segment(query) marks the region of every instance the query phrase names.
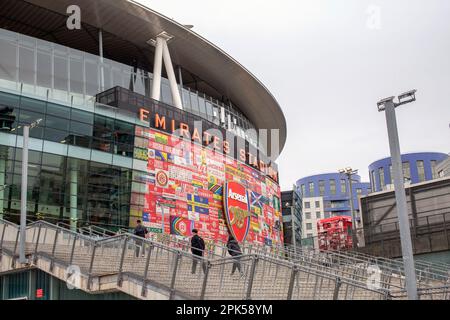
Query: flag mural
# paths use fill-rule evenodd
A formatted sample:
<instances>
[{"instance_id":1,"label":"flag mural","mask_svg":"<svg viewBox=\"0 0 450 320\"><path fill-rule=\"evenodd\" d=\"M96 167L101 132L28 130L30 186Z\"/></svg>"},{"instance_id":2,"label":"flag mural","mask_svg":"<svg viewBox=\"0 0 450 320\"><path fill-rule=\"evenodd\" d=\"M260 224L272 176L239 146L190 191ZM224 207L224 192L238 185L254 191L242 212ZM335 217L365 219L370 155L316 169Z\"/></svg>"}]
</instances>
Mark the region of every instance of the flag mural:
<instances>
[{"instance_id":1,"label":"flag mural","mask_svg":"<svg viewBox=\"0 0 450 320\"><path fill-rule=\"evenodd\" d=\"M161 232L164 225L164 232L183 237L190 237L194 226L205 239L226 241L230 232L241 241L271 245L283 243L280 203L280 189L278 184L259 171L211 149L186 141L181 142L170 135L151 129L136 126L135 139L140 142L135 145L134 155L139 155L139 160L145 161L145 166L133 173L133 182L130 211L130 227L134 227L137 219L142 220L144 225L155 232ZM235 186L239 185L246 190L246 204L241 206L234 198L226 202L223 196L228 194L227 184ZM228 203L233 204L230 213L226 207Z\"/></svg>"}]
</instances>

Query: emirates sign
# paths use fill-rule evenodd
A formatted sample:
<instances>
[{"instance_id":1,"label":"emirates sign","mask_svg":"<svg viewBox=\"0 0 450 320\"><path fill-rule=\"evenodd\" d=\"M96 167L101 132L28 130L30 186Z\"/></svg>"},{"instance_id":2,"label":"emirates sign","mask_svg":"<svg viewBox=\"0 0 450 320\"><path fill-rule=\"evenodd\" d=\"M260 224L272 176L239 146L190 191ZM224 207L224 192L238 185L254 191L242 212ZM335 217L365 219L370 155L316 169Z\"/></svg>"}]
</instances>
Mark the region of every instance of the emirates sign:
<instances>
[{"instance_id":1,"label":"emirates sign","mask_svg":"<svg viewBox=\"0 0 450 320\"><path fill-rule=\"evenodd\" d=\"M250 204L247 189L242 185L234 181L232 182L226 182L223 189L224 193L223 197L224 201L224 208L226 220L229 228L229 231L238 242L243 242L248 234L250 223Z\"/></svg>"}]
</instances>

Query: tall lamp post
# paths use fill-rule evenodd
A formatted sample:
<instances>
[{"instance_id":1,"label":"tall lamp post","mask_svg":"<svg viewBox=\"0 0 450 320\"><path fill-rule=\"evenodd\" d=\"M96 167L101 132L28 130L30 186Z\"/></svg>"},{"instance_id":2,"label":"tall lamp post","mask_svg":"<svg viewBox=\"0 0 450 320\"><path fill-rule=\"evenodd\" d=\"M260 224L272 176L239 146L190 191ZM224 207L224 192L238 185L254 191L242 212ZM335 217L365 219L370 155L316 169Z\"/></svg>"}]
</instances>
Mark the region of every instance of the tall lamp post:
<instances>
[{"instance_id":1,"label":"tall lamp post","mask_svg":"<svg viewBox=\"0 0 450 320\"><path fill-rule=\"evenodd\" d=\"M411 90L398 96L398 102L394 102L394 97L390 97L382 100L377 103L378 111L380 112L385 111L389 142L393 174L397 213L399 222L400 236L405 274L406 288L409 300L418 300L417 285L413 255L409 222L407 210L407 205L405 191L399 140L395 111L395 108L403 104L409 103L416 100L415 96L416 90Z\"/></svg>"},{"instance_id":2,"label":"tall lamp post","mask_svg":"<svg viewBox=\"0 0 450 320\"><path fill-rule=\"evenodd\" d=\"M29 134L29 130L34 128L39 125L42 119L37 119L37 120L28 125L23 125L23 145L22 158L21 185L20 226L19 233L20 237L19 244L19 263L24 264L28 262L25 255L26 235L26 222L27 218L26 213L27 193L28 181L28 156ZM18 126L10 131L14 131L22 127Z\"/></svg>"},{"instance_id":3,"label":"tall lamp post","mask_svg":"<svg viewBox=\"0 0 450 320\"><path fill-rule=\"evenodd\" d=\"M296 254L296 243L295 226L293 210L294 205L291 205L288 201L286 204L286 207L290 208L291 222L291 234L292 232L291 240L294 250L294 254ZM293 203L295 203L294 201L293 199Z\"/></svg>"},{"instance_id":4,"label":"tall lamp post","mask_svg":"<svg viewBox=\"0 0 450 320\"><path fill-rule=\"evenodd\" d=\"M350 167L346 167L348 168L338 170L340 174L344 174L347 176L348 184L348 192L350 200L350 207L352 222L352 245L354 249L357 246L356 227L356 222L354 209L353 198L352 176L353 175L357 174L358 170L355 170Z\"/></svg>"}]
</instances>

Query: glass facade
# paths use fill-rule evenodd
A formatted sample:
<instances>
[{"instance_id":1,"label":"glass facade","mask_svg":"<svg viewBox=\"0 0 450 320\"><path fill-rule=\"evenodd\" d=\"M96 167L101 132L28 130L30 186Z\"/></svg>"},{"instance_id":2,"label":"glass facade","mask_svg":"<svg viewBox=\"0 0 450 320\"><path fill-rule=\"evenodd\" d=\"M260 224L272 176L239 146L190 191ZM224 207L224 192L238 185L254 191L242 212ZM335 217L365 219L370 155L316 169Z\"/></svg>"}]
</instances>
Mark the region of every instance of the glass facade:
<instances>
[{"instance_id":1,"label":"glass facade","mask_svg":"<svg viewBox=\"0 0 450 320\"><path fill-rule=\"evenodd\" d=\"M94 109L96 94L116 86L122 87L149 97L152 80L152 74L147 71L104 58L102 63L100 57L95 55L0 28L0 87L17 92ZM218 125L251 142L254 146L258 146L258 141L256 128L238 108L231 103L225 103L184 86L181 97L185 111L195 114ZM163 78L161 85L161 101L168 104L173 105L168 79Z\"/></svg>"},{"instance_id":2,"label":"glass facade","mask_svg":"<svg viewBox=\"0 0 450 320\"><path fill-rule=\"evenodd\" d=\"M19 219L22 179L23 127L39 121L39 125L30 128L27 186L27 215L30 220L43 219L52 222L64 221L73 227L94 224L113 229L133 227L136 220L141 218L146 227L159 222L151 220L160 217L171 219L167 222L168 233L180 235L185 228L174 228L171 222L194 223L199 230L211 229L211 239L227 233L223 211L222 188L227 180L243 181L256 199L264 192L269 203L256 203L249 240L270 245L282 241L282 227L280 223L279 187L273 176L264 171L270 166L262 145L259 149L256 129L232 102L223 102L186 87L181 89L184 110L174 108L168 79L163 78L161 85L161 102L156 102L149 98L153 75L147 71L54 43L0 29L0 216L17 223ZM225 155L210 148L216 141L198 144L189 140L190 150L173 145L172 134L153 124L140 120L138 113L141 107L172 120L172 127L182 123L192 129L194 121L200 121L204 130L213 129L221 133L234 133L233 145L228 146L232 153ZM108 98L108 92L120 90L123 94L120 102L130 107L114 105L113 101L101 101L100 97ZM239 159L236 155L240 145L248 156ZM256 160L250 164L250 155ZM160 230L166 233L165 224Z\"/></svg>"}]
</instances>

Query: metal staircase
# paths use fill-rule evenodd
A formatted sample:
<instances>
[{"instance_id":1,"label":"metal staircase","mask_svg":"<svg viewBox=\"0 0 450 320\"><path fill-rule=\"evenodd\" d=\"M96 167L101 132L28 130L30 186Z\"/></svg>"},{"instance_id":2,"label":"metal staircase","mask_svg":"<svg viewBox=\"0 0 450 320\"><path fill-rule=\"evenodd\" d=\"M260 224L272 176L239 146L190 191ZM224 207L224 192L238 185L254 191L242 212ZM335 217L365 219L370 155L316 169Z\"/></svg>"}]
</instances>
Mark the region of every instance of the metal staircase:
<instances>
[{"instance_id":1,"label":"metal staircase","mask_svg":"<svg viewBox=\"0 0 450 320\"><path fill-rule=\"evenodd\" d=\"M202 259L197 264L196 273L192 275L192 265L196 257L190 253L189 243L173 236L153 234L150 239L143 239L124 232L116 234L98 227L85 227L75 232L60 224L56 225L43 221L34 222L28 225L26 231L26 248L27 264L20 264L18 260L19 227L11 222L0 220L0 273L23 268L38 268L86 292L95 293L120 291L141 299L303 299L337 299L342 300L365 299L406 299L403 269L399 261L348 252L291 251L285 248L272 248L261 246L244 246L240 261L243 271L243 277L237 272L231 276L234 259L228 255L226 246L220 243L209 243ZM448 266L423 263L417 266L419 294L421 299L450 299ZM201 270L205 264L205 273Z\"/></svg>"}]
</instances>

